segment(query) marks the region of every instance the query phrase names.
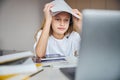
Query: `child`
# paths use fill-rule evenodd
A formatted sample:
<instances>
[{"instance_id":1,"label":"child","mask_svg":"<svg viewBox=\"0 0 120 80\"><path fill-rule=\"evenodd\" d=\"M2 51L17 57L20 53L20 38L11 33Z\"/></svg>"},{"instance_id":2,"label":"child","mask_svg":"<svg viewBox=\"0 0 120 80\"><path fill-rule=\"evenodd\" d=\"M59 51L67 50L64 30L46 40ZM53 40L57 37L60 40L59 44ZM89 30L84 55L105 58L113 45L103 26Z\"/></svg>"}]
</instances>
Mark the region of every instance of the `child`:
<instances>
[{"instance_id":1,"label":"child","mask_svg":"<svg viewBox=\"0 0 120 80\"><path fill-rule=\"evenodd\" d=\"M36 42L34 46L36 54L37 54L37 56L41 58L46 57L50 57L52 54L53 58L55 56L72 56L70 55L76 56L78 54L80 47L80 40L81 40L80 36L78 32L81 32L81 14L77 9L73 9L73 12L63 11L62 11L58 13L53 16L51 13L52 8L56 7L55 6L55 4L51 3L47 3L45 6L43 12L44 10L45 21L43 25L41 30L39 30L36 36ZM76 15L80 18L78 18L75 16ZM60 4L61 6L63 5L61 4ZM72 14L73 13L75 14Z\"/></svg>"}]
</instances>

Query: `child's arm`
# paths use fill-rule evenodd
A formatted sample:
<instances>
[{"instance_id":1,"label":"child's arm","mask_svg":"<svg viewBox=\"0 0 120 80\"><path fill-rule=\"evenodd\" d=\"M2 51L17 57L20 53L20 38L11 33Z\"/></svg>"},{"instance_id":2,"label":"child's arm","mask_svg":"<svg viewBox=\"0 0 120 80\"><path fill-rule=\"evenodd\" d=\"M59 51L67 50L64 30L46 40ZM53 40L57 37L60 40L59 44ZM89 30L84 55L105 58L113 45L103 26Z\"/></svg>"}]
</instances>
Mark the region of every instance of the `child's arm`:
<instances>
[{"instance_id":1,"label":"child's arm","mask_svg":"<svg viewBox=\"0 0 120 80\"><path fill-rule=\"evenodd\" d=\"M38 57L44 57L46 52L47 44L49 36L50 29L52 18L51 14L50 13L50 8L54 5L50 4L46 4L44 9L45 21L44 27L42 31L41 35L36 46L35 50Z\"/></svg>"},{"instance_id":2,"label":"child's arm","mask_svg":"<svg viewBox=\"0 0 120 80\"><path fill-rule=\"evenodd\" d=\"M80 16L80 19L79 19L75 17L73 17L73 26L75 31L79 33L82 31L82 15L79 11L78 9L73 9L73 12L79 16Z\"/></svg>"}]
</instances>

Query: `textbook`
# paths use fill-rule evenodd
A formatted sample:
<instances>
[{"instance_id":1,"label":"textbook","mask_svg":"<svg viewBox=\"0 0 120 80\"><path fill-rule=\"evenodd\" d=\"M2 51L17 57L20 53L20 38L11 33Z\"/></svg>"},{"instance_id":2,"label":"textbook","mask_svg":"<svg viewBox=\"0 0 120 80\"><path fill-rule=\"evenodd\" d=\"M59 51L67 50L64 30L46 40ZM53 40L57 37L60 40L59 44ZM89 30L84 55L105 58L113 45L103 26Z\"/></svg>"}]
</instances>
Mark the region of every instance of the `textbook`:
<instances>
[{"instance_id":1,"label":"textbook","mask_svg":"<svg viewBox=\"0 0 120 80\"><path fill-rule=\"evenodd\" d=\"M41 62L55 62L62 61L66 61L65 57L59 57L55 58L43 58L42 57Z\"/></svg>"},{"instance_id":2,"label":"textbook","mask_svg":"<svg viewBox=\"0 0 120 80\"><path fill-rule=\"evenodd\" d=\"M8 63L0 64L0 76L5 75L15 74L24 73L34 72L37 71L37 68L34 62L33 62L31 57L27 57L29 58L23 58L19 60L13 61Z\"/></svg>"},{"instance_id":3,"label":"textbook","mask_svg":"<svg viewBox=\"0 0 120 80\"><path fill-rule=\"evenodd\" d=\"M35 55L30 51L27 51L23 52L15 53L4 55L4 53L1 57L0 55L0 64L2 64L8 62L14 61L22 58L29 57Z\"/></svg>"},{"instance_id":4,"label":"textbook","mask_svg":"<svg viewBox=\"0 0 120 80\"><path fill-rule=\"evenodd\" d=\"M41 58L33 56L35 57L32 58L35 63L41 63L54 62L62 61L66 61L65 57L51 57Z\"/></svg>"}]
</instances>

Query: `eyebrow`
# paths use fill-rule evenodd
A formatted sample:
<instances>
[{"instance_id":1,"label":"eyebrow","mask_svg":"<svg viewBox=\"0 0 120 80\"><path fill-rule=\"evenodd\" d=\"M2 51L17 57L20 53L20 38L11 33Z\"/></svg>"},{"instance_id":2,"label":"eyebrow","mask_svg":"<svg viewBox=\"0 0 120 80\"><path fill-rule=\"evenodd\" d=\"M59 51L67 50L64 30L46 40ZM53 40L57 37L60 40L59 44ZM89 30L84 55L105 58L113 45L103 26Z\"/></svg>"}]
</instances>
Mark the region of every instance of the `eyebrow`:
<instances>
[{"instance_id":1,"label":"eyebrow","mask_svg":"<svg viewBox=\"0 0 120 80\"><path fill-rule=\"evenodd\" d=\"M55 16L55 18L60 18L60 16ZM67 16L65 18L69 19L71 18Z\"/></svg>"}]
</instances>

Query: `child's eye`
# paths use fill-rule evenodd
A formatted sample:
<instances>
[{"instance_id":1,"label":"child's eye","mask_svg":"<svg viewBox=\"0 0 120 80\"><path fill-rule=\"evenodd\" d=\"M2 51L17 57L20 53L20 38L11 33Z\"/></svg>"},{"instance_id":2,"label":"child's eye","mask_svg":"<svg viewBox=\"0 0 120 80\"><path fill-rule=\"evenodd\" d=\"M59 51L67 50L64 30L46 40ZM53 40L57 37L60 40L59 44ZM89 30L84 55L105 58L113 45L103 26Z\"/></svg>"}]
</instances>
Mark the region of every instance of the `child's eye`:
<instances>
[{"instance_id":1,"label":"child's eye","mask_svg":"<svg viewBox=\"0 0 120 80\"><path fill-rule=\"evenodd\" d=\"M70 21L68 20L70 19L65 19L66 22Z\"/></svg>"},{"instance_id":2,"label":"child's eye","mask_svg":"<svg viewBox=\"0 0 120 80\"><path fill-rule=\"evenodd\" d=\"M56 18L55 20L59 21L61 19Z\"/></svg>"}]
</instances>

